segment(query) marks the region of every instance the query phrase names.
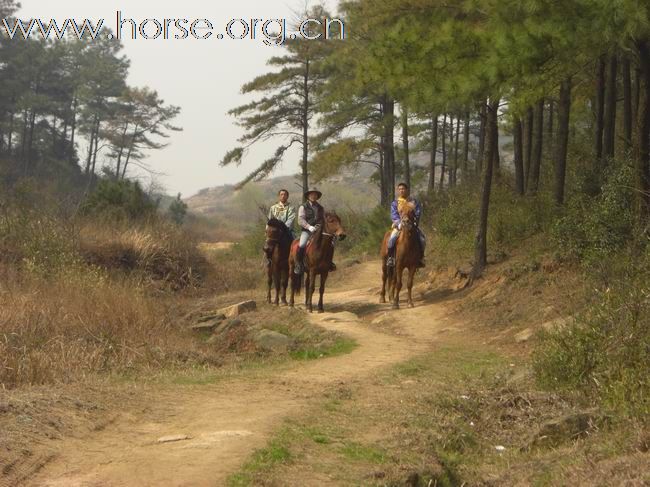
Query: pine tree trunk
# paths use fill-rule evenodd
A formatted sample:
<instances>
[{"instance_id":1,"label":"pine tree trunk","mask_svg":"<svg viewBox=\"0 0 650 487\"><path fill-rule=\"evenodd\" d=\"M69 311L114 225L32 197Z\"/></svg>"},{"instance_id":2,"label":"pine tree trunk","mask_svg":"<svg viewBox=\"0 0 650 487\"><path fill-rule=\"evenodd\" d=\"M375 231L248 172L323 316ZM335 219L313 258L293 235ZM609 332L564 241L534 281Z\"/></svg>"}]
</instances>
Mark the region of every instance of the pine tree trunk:
<instances>
[{"instance_id":1,"label":"pine tree trunk","mask_svg":"<svg viewBox=\"0 0 650 487\"><path fill-rule=\"evenodd\" d=\"M524 183L525 189L527 192L530 182L530 173L532 156L533 140L534 116L533 108L529 107L526 114L526 118L524 124Z\"/></svg>"},{"instance_id":2,"label":"pine tree trunk","mask_svg":"<svg viewBox=\"0 0 650 487\"><path fill-rule=\"evenodd\" d=\"M379 157L380 161L379 165L380 185L380 196L381 200L380 202L383 207L385 207L391 203L388 200L388 193L386 175L385 169L384 148L384 139L381 135L379 145Z\"/></svg>"},{"instance_id":3,"label":"pine tree trunk","mask_svg":"<svg viewBox=\"0 0 650 487\"><path fill-rule=\"evenodd\" d=\"M475 279L481 275L487 264L487 239L489 208L492 182L493 165L495 158L495 151L498 144L493 134L498 133L498 115L499 99L495 99L490 101L487 113L488 120L487 139L487 150L485 167L483 172L480 209L478 230L476 235L474 265L472 271L472 278Z\"/></svg>"},{"instance_id":4,"label":"pine tree trunk","mask_svg":"<svg viewBox=\"0 0 650 487\"><path fill-rule=\"evenodd\" d=\"M116 165L115 180L120 179L121 175L121 165L122 157L124 150L126 142L125 137L126 139L126 135L128 128L129 122L126 122L123 131L120 142L120 145L117 158ZM135 129L134 132L135 134Z\"/></svg>"},{"instance_id":5,"label":"pine tree trunk","mask_svg":"<svg viewBox=\"0 0 650 487\"><path fill-rule=\"evenodd\" d=\"M395 195L394 191L395 167L394 134L394 101L385 95L383 105L383 128L384 132L383 141L384 161L386 181L387 199L387 206L394 200Z\"/></svg>"},{"instance_id":6,"label":"pine tree trunk","mask_svg":"<svg viewBox=\"0 0 650 487\"><path fill-rule=\"evenodd\" d=\"M23 125L21 141L21 161L26 164L26 158L25 154L26 154L27 141L28 125L29 119L28 117L29 113L26 109L23 113ZM26 171L26 166L25 167L25 173Z\"/></svg>"},{"instance_id":7,"label":"pine tree trunk","mask_svg":"<svg viewBox=\"0 0 650 487\"><path fill-rule=\"evenodd\" d=\"M70 163L73 163L75 154L75 146L76 124L76 118L77 102L76 97L73 102L72 118L71 127L70 150L69 159Z\"/></svg>"},{"instance_id":8,"label":"pine tree trunk","mask_svg":"<svg viewBox=\"0 0 650 487\"><path fill-rule=\"evenodd\" d=\"M566 172L567 153L568 149L569 129L571 102L571 78L567 78L561 85L558 112L558 138L556 147L555 164L555 200L558 205L564 205L564 199Z\"/></svg>"},{"instance_id":9,"label":"pine tree trunk","mask_svg":"<svg viewBox=\"0 0 650 487\"><path fill-rule=\"evenodd\" d=\"M435 170L437 154L438 136L438 114L432 115L431 126L432 126L431 133L431 146L430 167L428 189L429 194L433 194L435 189L435 178L436 170Z\"/></svg>"},{"instance_id":10,"label":"pine tree trunk","mask_svg":"<svg viewBox=\"0 0 650 487\"><path fill-rule=\"evenodd\" d=\"M35 126L36 112L37 111L33 110L30 117L29 128L29 143L27 149L27 165L29 166L32 161L33 143Z\"/></svg>"},{"instance_id":11,"label":"pine tree trunk","mask_svg":"<svg viewBox=\"0 0 650 487\"><path fill-rule=\"evenodd\" d=\"M456 187L457 181L457 176L459 157L459 146L460 122L460 118L458 115L456 122L455 146L454 151L454 164L452 176L452 186Z\"/></svg>"},{"instance_id":12,"label":"pine tree trunk","mask_svg":"<svg viewBox=\"0 0 650 487\"><path fill-rule=\"evenodd\" d=\"M640 223L644 226L650 222L650 39L644 39L636 42L639 55L639 61L642 78L642 85L638 117L636 142L637 146L636 151L636 180L637 210Z\"/></svg>"},{"instance_id":13,"label":"pine tree trunk","mask_svg":"<svg viewBox=\"0 0 650 487\"><path fill-rule=\"evenodd\" d=\"M514 121L513 131L514 141L514 157L515 177L516 189L518 195L525 195L524 165L523 156L523 135L522 122L520 118L516 117Z\"/></svg>"},{"instance_id":14,"label":"pine tree trunk","mask_svg":"<svg viewBox=\"0 0 650 487\"><path fill-rule=\"evenodd\" d=\"M98 117L96 124L95 137L95 143L93 152L93 156L91 172L91 181L95 178L96 165L97 157L99 149L98 145L99 143L99 134L101 122Z\"/></svg>"},{"instance_id":15,"label":"pine tree trunk","mask_svg":"<svg viewBox=\"0 0 650 487\"><path fill-rule=\"evenodd\" d=\"M442 161L440 181L439 183L440 191L444 190L444 179L445 175L447 158L446 143L447 121L447 114L445 113L443 117L442 134Z\"/></svg>"},{"instance_id":16,"label":"pine tree trunk","mask_svg":"<svg viewBox=\"0 0 650 487\"><path fill-rule=\"evenodd\" d=\"M640 102L641 84L641 78L642 76L641 71L638 67L635 71L633 100L632 104L633 110L633 136L634 138L635 126L638 121L639 106Z\"/></svg>"},{"instance_id":17,"label":"pine tree trunk","mask_svg":"<svg viewBox=\"0 0 650 487\"><path fill-rule=\"evenodd\" d=\"M309 189L308 161L309 149L309 144L308 131L309 127L310 93L309 89L310 67L309 60L307 60L305 66L305 72L303 82L303 93L304 101L302 119L303 131L301 168L302 172L303 202L305 202L306 198L305 194Z\"/></svg>"},{"instance_id":18,"label":"pine tree trunk","mask_svg":"<svg viewBox=\"0 0 650 487\"><path fill-rule=\"evenodd\" d=\"M553 99L550 99L548 105L548 109L547 126L545 140L546 138L547 153L549 157L553 157L555 152L554 147L555 142L553 133L554 129L554 124L555 106Z\"/></svg>"},{"instance_id":19,"label":"pine tree trunk","mask_svg":"<svg viewBox=\"0 0 650 487\"><path fill-rule=\"evenodd\" d=\"M409 138L408 115L407 108L402 105L402 133L404 156L404 181L410 189L411 185L410 155L409 152Z\"/></svg>"},{"instance_id":20,"label":"pine tree trunk","mask_svg":"<svg viewBox=\"0 0 650 487\"><path fill-rule=\"evenodd\" d=\"M616 85L618 68L617 57L614 53L609 60L608 73L606 81L604 117L603 148L603 158L605 162L614 158L615 152L616 113L617 89Z\"/></svg>"},{"instance_id":21,"label":"pine tree trunk","mask_svg":"<svg viewBox=\"0 0 650 487\"><path fill-rule=\"evenodd\" d=\"M479 144L477 157L476 164L476 174L482 174L485 149L486 130L487 118L487 114L486 109L487 105L487 101L484 101L481 105L479 113L480 121L479 140Z\"/></svg>"},{"instance_id":22,"label":"pine tree trunk","mask_svg":"<svg viewBox=\"0 0 650 487\"><path fill-rule=\"evenodd\" d=\"M603 155L603 144L604 122L605 92L606 83L605 82L606 60L605 56L603 55L599 58L597 71L596 94L596 119L595 142L595 149L596 161L601 162Z\"/></svg>"},{"instance_id":23,"label":"pine tree trunk","mask_svg":"<svg viewBox=\"0 0 650 487\"><path fill-rule=\"evenodd\" d=\"M470 113L466 112L465 116L464 129L464 139L463 143L464 145L462 175L462 181L467 181L468 179L469 150L470 132Z\"/></svg>"},{"instance_id":24,"label":"pine tree trunk","mask_svg":"<svg viewBox=\"0 0 650 487\"><path fill-rule=\"evenodd\" d=\"M10 121L8 139L8 153L11 157L13 149L12 145L13 140L13 137L14 119L15 115L13 111L10 114Z\"/></svg>"},{"instance_id":25,"label":"pine tree trunk","mask_svg":"<svg viewBox=\"0 0 650 487\"><path fill-rule=\"evenodd\" d=\"M632 98L631 64L628 56L626 54L623 58L622 73L623 71L623 97L624 105L623 112L624 134L626 151L630 150L632 146Z\"/></svg>"},{"instance_id":26,"label":"pine tree trunk","mask_svg":"<svg viewBox=\"0 0 650 487\"><path fill-rule=\"evenodd\" d=\"M534 112L534 124L533 149L531 157L531 168L529 184L527 189L530 194L534 194L538 191L541 168L542 157L543 137L544 103L543 99L536 104Z\"/></svg>"},{"instance_id":27,"label":"pine tree trunk","mask_svg":"<svg viewBox=\"0 0 650 487\"><path fill-rule=\"evenodd\" d=\"M496 141L495 149L493 155L494 160L493 163L493 172L495 172L498 179L500 176L500 169L501 163L499 141L498 123L491 128L494 132L493 136ZM498 111L497 114L498 117Z\"/></svg>"}]
</instances>

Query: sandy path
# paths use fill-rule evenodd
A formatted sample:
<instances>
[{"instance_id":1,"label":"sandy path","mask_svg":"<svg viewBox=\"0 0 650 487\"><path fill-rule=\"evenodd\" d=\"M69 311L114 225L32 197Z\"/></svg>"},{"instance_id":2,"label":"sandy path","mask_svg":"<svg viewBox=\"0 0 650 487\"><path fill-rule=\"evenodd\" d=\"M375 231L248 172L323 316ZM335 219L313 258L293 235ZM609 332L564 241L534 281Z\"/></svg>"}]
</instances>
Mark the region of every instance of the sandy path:
<instances>
[{"instance_id":1,"label":"sandy path","mask_svg":"<svg viewBox=\"0 0 650 487\"><path fill-rule=\"evenodd\" d=\"M326 294L326 309L329 305L333 312L311 315L310 319L320 326L341 332L357 340L359 347L351 354L304 363L293 363L277 372L244 379L235 379L215 385L179 388L161 391L155 404L147 404L145 410L122 416L104 430L82 439L72 439L62 442L58 458L44 468L28 485L63 486L224 486L226 478L243 464L254 449L262 447L283 419L295 414L320 397L327 386L344 382L349 385L361 381L378 368L398 363L430 348L433 340L442 325L439 307L419 302L414 309L390 310L390 305L376 305L380 270L377 262L359 265L355 285ZM356 310L378 314L387 313L387 320L399 312L399 318L394 321L401 335L395 336L373 330L373 326L362 322L351 312ZM187 440L160 444L156 441L162 437L182 434L192 438Z\"/></svg>"}]
</instances>

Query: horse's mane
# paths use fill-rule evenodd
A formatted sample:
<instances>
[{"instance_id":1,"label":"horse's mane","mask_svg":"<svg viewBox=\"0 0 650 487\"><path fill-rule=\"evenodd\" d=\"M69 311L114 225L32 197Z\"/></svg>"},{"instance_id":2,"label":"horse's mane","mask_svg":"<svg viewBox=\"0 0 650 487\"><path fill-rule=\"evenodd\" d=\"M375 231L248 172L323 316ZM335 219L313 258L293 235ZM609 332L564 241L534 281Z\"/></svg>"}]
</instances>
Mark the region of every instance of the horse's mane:
<instances>
[{"instance_id":1,"label":"horse's mane","mask_svg":"<svg viewBox=\"0 0 650 487\"><path fill-rule=\"evenodd\" d=\"M410 201L409 201L401 207L399 212L401 216L406 215L413 214L415 213L416 207L414 203Z\"/></svg>"},{"instance_id":2,"label":"horse's mane","mask_svg":"<svg viewBox=\"0 0 650 487\"><path fill-rule=\"evenodd\" d=\"M283 232L283 235L289 238L290 236L289 230L285 224L285 223L275 218L270 218L272 219L268 220L267 225Z\"/></svg>"},{"instance_id":3,"label":"horse's mane","mask_svg":"<svg viewBox=\"0 0 650 487\"><path fill-rule=\"evenodd\" d=\"M275 218L271 218L267 223L268 226L274 227L278 229L286 228L286 225L282 222L279 220Z\"/></svg>"}]
</instances>

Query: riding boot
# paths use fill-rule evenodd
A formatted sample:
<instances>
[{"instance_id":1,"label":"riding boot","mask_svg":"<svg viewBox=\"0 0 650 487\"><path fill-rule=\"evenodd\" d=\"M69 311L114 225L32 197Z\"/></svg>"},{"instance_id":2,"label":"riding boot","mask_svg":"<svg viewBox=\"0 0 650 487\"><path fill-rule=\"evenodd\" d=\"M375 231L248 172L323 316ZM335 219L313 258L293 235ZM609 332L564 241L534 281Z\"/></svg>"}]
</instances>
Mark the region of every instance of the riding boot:
<instances>
[{"instance_id":1,"label":"riding boot","mask_svg":"<svg viewBox=\"0 0 650 487\"><path fill-rule=\"evenodd\" d=\"M395 256L396 246L392 247L394 248L389 248L388 251L388 257L386 263L387 267L394 267L395 265Z\"/></svg>"},{"instance_id":2,"label":"riding boot","mask_svg":"<svg viewBox=\"0 0 650 487\"><path fill-rule=\"evenodd\" d=\"M299 275L303 273L304 267L304 260L305 248L300 248L299 246L298 251L296 257L294 270L294 274L295 274Z\"/></svg>"}]
</instances>

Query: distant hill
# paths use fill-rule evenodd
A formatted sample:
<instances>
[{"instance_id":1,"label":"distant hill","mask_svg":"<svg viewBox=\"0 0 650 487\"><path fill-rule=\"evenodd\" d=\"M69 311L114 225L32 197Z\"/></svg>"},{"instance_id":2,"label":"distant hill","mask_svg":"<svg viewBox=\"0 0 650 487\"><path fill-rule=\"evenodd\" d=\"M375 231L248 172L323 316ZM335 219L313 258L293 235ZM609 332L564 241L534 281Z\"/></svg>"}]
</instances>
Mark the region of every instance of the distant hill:
<instances>
[{"instance_id":1,"label":"distant hill","mask_svg":"<svg viewBox=\"0 0 650 487\"><path fill-rule=\"evenodd\" d=\"M287 189L291 194L290 199L295 205L302 201L300 179L298 175L292 176L281 176L258 182L249 184L237 192L232 184L203 189L195 195L185 199L190 211L196 214L207 216L222 217L234 220L242 219L248 221L261 215L259 208L267 208L275 202L279 189ZM315 186L324 193L322 204L327 208L344 210L367 211L375 207L379 202L380 195L378 187L370 179L373 172L371 165L361 165L355 170L348 170Z\"/></svg>"}]
</instances>

